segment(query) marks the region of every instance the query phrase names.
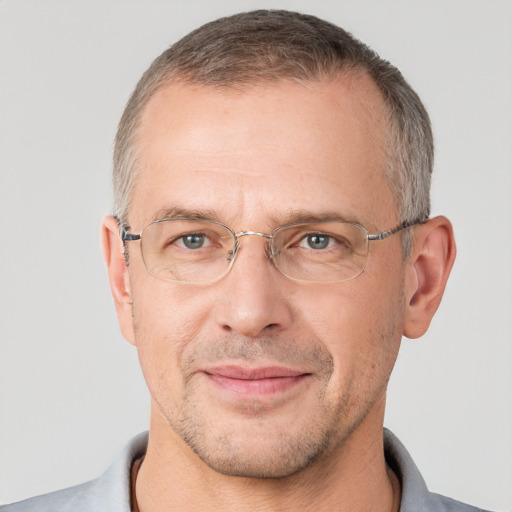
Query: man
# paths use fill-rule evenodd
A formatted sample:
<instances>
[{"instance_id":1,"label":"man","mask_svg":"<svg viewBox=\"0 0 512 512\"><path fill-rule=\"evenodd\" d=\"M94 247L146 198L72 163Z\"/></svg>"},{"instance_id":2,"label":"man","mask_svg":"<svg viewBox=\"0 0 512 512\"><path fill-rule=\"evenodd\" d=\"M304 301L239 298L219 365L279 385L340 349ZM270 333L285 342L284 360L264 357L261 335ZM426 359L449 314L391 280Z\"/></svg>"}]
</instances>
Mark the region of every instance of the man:
<instances>
[{"instance_id":1,"label":"man","mask_svg":"<svg viewBox=\"0 0 512 512\"><path fill-rule=\"evenodd\" d=\"M26 511L166 510L469 511L478 509L430 493L404 447L383 425L387 384L403 335L414 338L424 334L440 302L456 254L452 228L446 217L429 218L429 190L433 156L432 136L428 117L420 101L396 69L344 31L314 17L279 11L258 11L219 20L197 29L159 57L143 76L127 105L119 126L114 159L115 214L103 222L104 255L123 336L136 347L152 399L149 435L135 438L103 477L83 485L5 507L5 512Z\"/></svg>"}]
</instances>

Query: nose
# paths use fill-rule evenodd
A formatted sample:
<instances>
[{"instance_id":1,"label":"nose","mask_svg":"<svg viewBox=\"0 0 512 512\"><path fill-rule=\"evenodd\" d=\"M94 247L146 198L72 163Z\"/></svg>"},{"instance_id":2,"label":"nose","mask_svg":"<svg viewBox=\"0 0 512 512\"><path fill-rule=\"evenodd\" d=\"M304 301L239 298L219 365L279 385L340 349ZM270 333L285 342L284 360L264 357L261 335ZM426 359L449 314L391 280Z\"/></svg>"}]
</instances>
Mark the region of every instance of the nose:
<instances>
[{"instance_id":1,"label":"nose","mask_svg":"<svg viewBox=\"0 0 512 512\"><path fill-rule=\"evenodd\" d=\"M266 246L267 240L258 236L247 236L242 240L233 266L227 276L218 284L222 286L222 294L217 306L216 319L220 327L225 331L253 338L264 336L282 330L290 324L292 317L292 312L289 301L290 295L288 288L294 284L283 276L274 266L267 253Z\"/></svg>"}]
</instances>

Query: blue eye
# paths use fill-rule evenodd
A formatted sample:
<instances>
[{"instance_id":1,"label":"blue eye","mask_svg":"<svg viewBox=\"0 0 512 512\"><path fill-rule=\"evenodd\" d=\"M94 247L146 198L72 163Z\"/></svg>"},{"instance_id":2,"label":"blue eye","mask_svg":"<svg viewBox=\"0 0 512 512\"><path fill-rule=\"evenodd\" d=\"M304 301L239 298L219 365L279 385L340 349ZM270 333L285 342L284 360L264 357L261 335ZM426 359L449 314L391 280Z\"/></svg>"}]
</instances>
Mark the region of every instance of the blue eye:
<instances>
[{"instance_id":1,"label":"blue eye","mask_svg":"<svg viewBox=\"0 0 512 512\"><path fill-rule=\"evenodd\" d=\"M205 235L199 234L188 234L183 236L178 240L188 249L197 249L202 248L205 244L206 239Z\"/></svg>"},{"instance_id":2,"label":"blue eye","mask_svg":"<svg viewBox=\"0 0 512 512\"><path fill-rule=\"evenodd\" d=\"M327 248L330 244L331 237L325 235L319 234L311 234L304 238L309 248L317 250L323 249Z\"/></svg>"}]
</instances>

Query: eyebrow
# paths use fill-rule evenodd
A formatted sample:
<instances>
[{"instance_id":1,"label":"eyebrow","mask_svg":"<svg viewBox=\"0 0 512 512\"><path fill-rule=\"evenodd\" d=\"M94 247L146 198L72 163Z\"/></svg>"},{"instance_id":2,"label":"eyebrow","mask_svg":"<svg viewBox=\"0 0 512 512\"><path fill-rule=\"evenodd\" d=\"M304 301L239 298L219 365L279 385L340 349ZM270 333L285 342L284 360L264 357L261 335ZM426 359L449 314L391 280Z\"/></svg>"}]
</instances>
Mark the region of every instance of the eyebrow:
<instances>
[{"instance_id":1,"label":"eyebrow","mask_svg":"<svg viewBox=\"0 0 512 512\"><path fill-rule=\"evenodd\" d=\"M191 209L174 206L176 207L164 208L156 212L152 219L152 223L153 222L165 219L186 218L208 220L212 220L219 221L219 216L215 210L207 209Z\"/></svg>"},{"instance_id":2,"label":"eyebrow","mask_svg":"<svg viewBox=\"0 0 512 512\"><path fill-rule=\"evenodd\" d=\"M329 221L352 222L359 222L354 217L344 215L336 211L331 211L313 212L309 210L302 209L287 210L286 212L278 217L274 215L271 216L268 223L269 229L273 229L277 226L302 223L313 223ZM153 217L151 222L167 219L185 218L206 220L210 220L225 223L217 211L210 209L192 209L175 206L168 208L163 208L157 211Z\"/></svg>"},{"instance_id":3,"label":"eyebrow","mask_svg":"<svg viewBox=\"0 0 512 512\"><path fill-rule=\"evenodd\" d=\"M300 209L293 210L290 210L281 217L281 224L311 223L330 221L349 222L358 222L355 218L350 216L344 215L337 211L324 211L315 213L308 210Z\"/></svg>"}]
</instances>

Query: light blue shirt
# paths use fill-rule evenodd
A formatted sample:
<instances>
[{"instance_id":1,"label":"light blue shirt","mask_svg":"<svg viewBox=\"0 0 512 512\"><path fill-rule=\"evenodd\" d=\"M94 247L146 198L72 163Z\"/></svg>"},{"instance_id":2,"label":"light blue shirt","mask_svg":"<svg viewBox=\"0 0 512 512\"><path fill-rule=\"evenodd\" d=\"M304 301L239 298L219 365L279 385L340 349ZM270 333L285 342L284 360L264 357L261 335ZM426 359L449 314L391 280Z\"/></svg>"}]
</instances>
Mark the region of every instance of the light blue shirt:
<instances>
[{"instance_id":1,"label":"light blue shirt","mask_svg":"<svg viewBox=\"0 0 512 512\"><path fill-rule=\"evenodd\" d=\"M148 439L147 433L142 433L132 439L114 460L110 467L97 479L69 488L0 507L0 512L131 512L130 493L132 462L145 453ZM486 512L481 509L470 506L429 491L418 469L406 449L390 431L385 429L384 434L385 456L390 467L394 470L401 482L402 492L400 512Z\"/></svg>"}]
</instances>

